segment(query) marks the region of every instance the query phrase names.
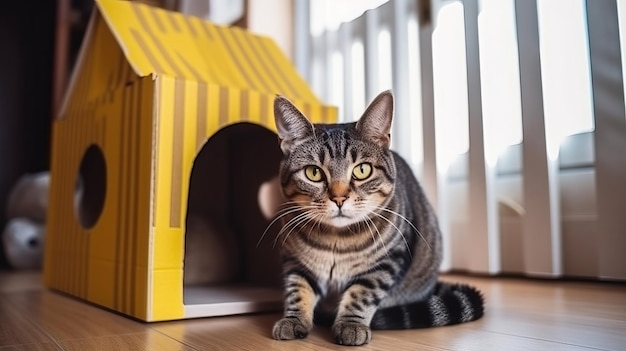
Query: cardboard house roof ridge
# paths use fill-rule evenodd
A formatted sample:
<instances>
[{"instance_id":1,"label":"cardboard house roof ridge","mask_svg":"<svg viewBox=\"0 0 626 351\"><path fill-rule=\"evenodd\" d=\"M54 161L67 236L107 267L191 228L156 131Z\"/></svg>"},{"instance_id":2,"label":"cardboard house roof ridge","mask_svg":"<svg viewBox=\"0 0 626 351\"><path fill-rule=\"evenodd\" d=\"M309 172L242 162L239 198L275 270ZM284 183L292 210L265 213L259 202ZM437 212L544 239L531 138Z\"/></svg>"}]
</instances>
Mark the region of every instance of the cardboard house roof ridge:
<instances>
[{"instance_id":1,"label":"cardboard house roof ridge","mask_svg":"<svg viewBox=\"0 0 626 351\"><path fill-rule=\"evenodd\" d=\"M287 96L295 102L316 105L323 104L313 93L305 80L281 50L269 36L251 33L238 27L221 26L200 18L149 6L138 2L115 0L95 0L95 5L78 57L76 68L72 73L68 90L57 116L61 118L66 112L71 98L77 94L75 89L80 89L78 79L85 69L84 65L96 37L106 35L98 32L104 29L108 30L129 66L130 71L139 77L169 76L180 79L198 81L212 85L256 91L263 94ZM123 77L110 84L110 91L124 83Z\"/></svg>"}]
</instances>

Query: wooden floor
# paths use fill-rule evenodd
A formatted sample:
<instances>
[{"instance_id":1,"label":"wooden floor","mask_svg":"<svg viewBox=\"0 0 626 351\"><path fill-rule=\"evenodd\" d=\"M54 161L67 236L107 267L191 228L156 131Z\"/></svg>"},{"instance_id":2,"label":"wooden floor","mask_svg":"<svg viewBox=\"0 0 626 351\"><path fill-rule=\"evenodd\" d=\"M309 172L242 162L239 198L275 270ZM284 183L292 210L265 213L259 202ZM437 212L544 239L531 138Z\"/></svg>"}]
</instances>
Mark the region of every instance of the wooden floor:
<instances>
[{"instance_id":1,"label":"wooden floor","mask_svg":"<svg viewBox=\"0 0 626 351\"><path fill-rule=\"evenodd\" d=\"M142 323L42 288L39 273L0 273L0 350L255 350L343 350L347 348L332 344L328 329L318 328L305 340L282 342L272 340L270 336L271 327L279 315L271 314L210 318L149 324ZM417 330L374 332L372 342L361 350L582 350L626 350L626 285L602 283L541 281L534 280L459 276L445 275L444 280L470 282L483 290L487 301L486 314L482 320L457 326Z\"/></svg>"}]
</instances>

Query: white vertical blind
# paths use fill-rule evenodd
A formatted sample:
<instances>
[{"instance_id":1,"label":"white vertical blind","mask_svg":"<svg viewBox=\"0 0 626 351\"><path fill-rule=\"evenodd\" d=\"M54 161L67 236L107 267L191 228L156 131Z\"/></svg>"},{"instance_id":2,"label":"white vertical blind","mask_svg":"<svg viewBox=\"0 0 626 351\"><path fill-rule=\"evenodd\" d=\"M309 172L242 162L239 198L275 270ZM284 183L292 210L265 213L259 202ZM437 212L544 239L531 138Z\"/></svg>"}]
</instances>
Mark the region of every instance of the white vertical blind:
<instances>
[{"instance_id":1,"label":"white vertical blind","mask_svg":"<svg viewBox=\"0 0 626 351\"><path fill-rule=\"evenodd\" d=\"M423 14L419 17L415 15L414 20L418 28L419 52L421 53L419 62L420 82L420 90L412 91L412 98L416 99L421 97L421 109L416 112L421 112L422 134L423 167L418 174L426 193L439 217L440 225L443 237L443 253L442 270L448 270L452 268L452 253L450 233L450 219L445 201L447 166L443 167L438 161L440 152L437 147L440 138L437 137L435 115L434 79L433 36L434 18L426 18L423 24L418 21L432 14ZM397 123L401 123L397 117Z\"/></svg>"},{"instance_id":2,"label":"white vertical blind","mask_svg":"<svg viewBox=\"0 0 626 351\"><path fill-rule=\"evenodd\" d=\"M621 61L622 67L626 67L626 0L617 0L618 13L620 45L621 49ZM623 79L623 88L626 93L626 79Z\"/></svg>"},{"instance_id":3,"label":"white vertical blind","mask_svg":"<svg viewBox=\"0 0 626 351\"><path fill-rule=\"evenodd\" d=\"M294 42L294 57L297 68L304 78L311 82L313 74L312 70L314 65L310 59L311 48L312 44L310 35L300 35ZM308 15L311 8L309 0L299 0L294 2L294 16L297 20L294 23L295 33L310 32L311 24L311 16Z\"/></svg>"},{"instance_id":4,"label":"white vertical blind","mask_svg":"<svg viewBox=\"0 0 626 351\"><path fill-rule=\"evenodd\" d=\"M392 23L389 33L389 39L391 46L391 70L392 84L395 100L394 110L396 115L401 116L410 116L410 105L411 93L409 90L408 71L409 73L408 26L409 0L396 0L391 2L393 11L388 14L392 17L389 21ZM411 149L411 138L413 134L418 134L421 130L412 130L400 123L394 123L393 128L392 146L406 159L410 161Z\"/></svg>"},{"instance_id":5,"label":"white vertical blind","mask_svg":"<svg viewBox=\"0 0 626 351\"><path fill-rule=\"evenodd\" d=\"M480 68L483 116L485 132L490 135L487 151L488 162L495 166L498 158L508 146L520 143L522 139L521 110L521 102L518 51L515 15L514 0L481 0L478 17L480 57Z\"/></svg>"},{"instance_id":6,"label":"white vertical blind","mask_svg":"<svg viewBox=\"0 0 626 351\"><path fill-rule=\"evenodd\" d=\"M542 80L537 9L537 2L525 0L516 0L515 4L520 66L523 138L523 193L526 209L523 221L523 241L525 272L532 275L555 276L562 274L561 266L560 241L561 235L559 211L558 177L558 155L550 152L549 148L553 145L552 136L546 132L546 120L544 114Z\"/></svg>"},{"instance_id":7,"label":"white vertical blind","mask_svg":"<svg viewBox=\"0 0 626 351\"><path fill-rule=\"evenodd\" d=\"M353 21L342 24L338 32L339 36L339 51L341 54L342 60L346 62L343 68L343 81L344 83L342 87L343 103L342 105L343 109L343 119L346 121L350 121L359 117L354 115L360 111L353 111L353 91L357 88L354 83L352 66L353 58L352 54L353 34L353 28L356 22Z\"/></svg>"},{"instance_id":8,"label":"white vertical blind","mask_svg":"<svg viewBox=\"0 0 626 351\"><path fill-rule=\"evenodd\" d=\"M626 220L624 214L626 207L626 116L624 100L623 73L619 40L619 27L616 1L594 1L586 0L588 30L589 34L592 83L594 94L594 110L596 137L595 139L596 179L599 224L598 228L599 250L600 248L599 276L611 279L623 279L626 275L626 256L624 252L626 245Z\"/></svg>"},{"instance_id":9,"label":"white vertical blind","mask_svg":"<svg viewBox=\"0 0 626 351\"><path fill-rule=\"evenodd\" d=\"M378 94L379 85L379 67L378 60L379 50L378 39L380 31L379 30L379 11L370 11L372 10L366 12L364 16L365 22L364 45L366 58L365 63L366 72L365 79L366 101L369 102Z\"/></svg>"},{"instance_id":10,"label":"white vertical blind","mask_svg":"<svg viewBox=\"0 0 626 351\"><path fill-rule=\"evenodd\" d=\"M464 9L467 77L469 131L469 169L468 178L470 186L469 193L469 225L466 236L466 243L471 243L470 249L473 253L467 261L467 268L473 272L496 273L500 271L499 233L497 203L495 191L496 167L495 162L489 162L489 140L493 139L488 128L485 128L485 120L483 115L480 55L478 25L478 0L464 0Z\"/></svg>"},{"instance_id":11,"label":"white vertical blind","mask_svg":"<svg viewBox=\"0 0 626 351\"><path fill-rule=\"evenodd\" d=\"M444 255L450 255L444 259L444 268L467 267L471 257L461 253L470 251L471 239L467 232L456 230L460 221L454 221L453 217L459 213L452 213L453 202L451 197L457 195L456 201L467 202L468 198L464 193L452 193L447 180L451 163L457 155L466 151L469 147L468 134L467 76L463 5L459 2L453 2L436 13L436 25L433 30L430 43L432 62L433 130L433 136L427 136L430 121L424 115L424 134L425 142L424 157L425 161L424 170L426 175L430 167L437 172L433 178L437 202L435 207L438 212L444 244ZM464 218L468 218L468 208L459 206L456 210L461 210ZM427 93L425 85L422 92ZM421 72L426 72L425 67Z\"/></svg>"}]
</instances>

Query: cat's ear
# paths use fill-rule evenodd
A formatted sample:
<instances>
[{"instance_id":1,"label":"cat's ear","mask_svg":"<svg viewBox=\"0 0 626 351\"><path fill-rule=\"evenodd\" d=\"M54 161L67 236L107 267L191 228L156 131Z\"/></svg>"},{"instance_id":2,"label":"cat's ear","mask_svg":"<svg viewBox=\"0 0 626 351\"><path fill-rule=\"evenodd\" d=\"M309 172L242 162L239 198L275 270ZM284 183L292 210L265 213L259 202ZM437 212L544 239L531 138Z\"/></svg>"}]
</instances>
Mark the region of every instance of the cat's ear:
<instances>
[{"instance_id":1,"label":"cat's ear","mask_svg":"<svg viewBox=\"0 0 626 351\"><path fill-rule=\"evenodd\" d=\"M389 148L390 144L390 133L393 115L393 94L388 90L381 93L373 100L357 123L356 129L360 136L365 139L370 140L382 147Z\"/></svg>"},{"instance_id":2,"label":"cat's ear","mask_svg":"<svg viewBox=\"0 0 626 351\"><path fill-rule=\"evenodd\" d=\"M286 98L282 96L277 96L274 101L274 116L281 148L284 153L288 152L292 147L298 144L301 140L314 135L314 127L306 117Z\"/></svg>"}]
</instances>

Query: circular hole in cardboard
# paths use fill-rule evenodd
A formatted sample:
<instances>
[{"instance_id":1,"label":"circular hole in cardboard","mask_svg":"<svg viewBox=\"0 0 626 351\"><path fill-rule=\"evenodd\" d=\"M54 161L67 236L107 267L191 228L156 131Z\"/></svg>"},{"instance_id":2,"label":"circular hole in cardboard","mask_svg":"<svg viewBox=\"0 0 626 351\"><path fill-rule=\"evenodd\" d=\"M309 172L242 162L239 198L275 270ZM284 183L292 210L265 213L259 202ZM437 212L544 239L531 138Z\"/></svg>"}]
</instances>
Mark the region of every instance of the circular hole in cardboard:
<instances>
[{"instance_id":1,"label":"circular hole in cardboard","mask_svg":"<svg viewBox=\"0 0 626 351\"><path fill-rule=\"evenodd\" d=\"M77 216L80 224L86 229L91 229L97 222L103 210L107 185L106 178L106 163L104 155L100 147L92 143L86 150L80 164L78 178L79 178L78 185L77 194L75 198Z\"/></svg>"}]
</instances>

